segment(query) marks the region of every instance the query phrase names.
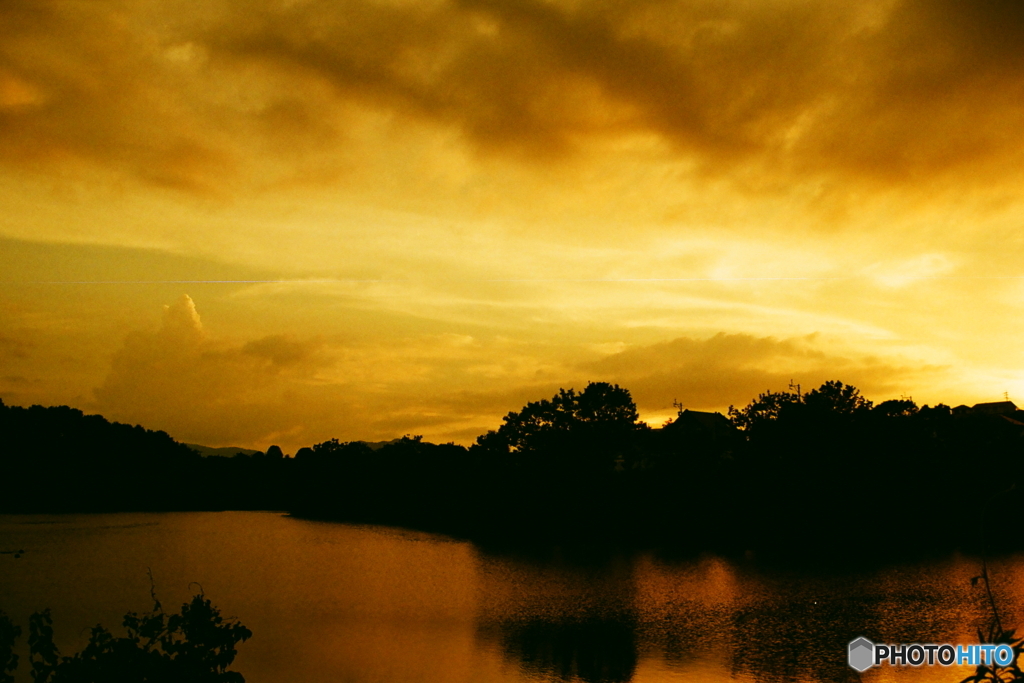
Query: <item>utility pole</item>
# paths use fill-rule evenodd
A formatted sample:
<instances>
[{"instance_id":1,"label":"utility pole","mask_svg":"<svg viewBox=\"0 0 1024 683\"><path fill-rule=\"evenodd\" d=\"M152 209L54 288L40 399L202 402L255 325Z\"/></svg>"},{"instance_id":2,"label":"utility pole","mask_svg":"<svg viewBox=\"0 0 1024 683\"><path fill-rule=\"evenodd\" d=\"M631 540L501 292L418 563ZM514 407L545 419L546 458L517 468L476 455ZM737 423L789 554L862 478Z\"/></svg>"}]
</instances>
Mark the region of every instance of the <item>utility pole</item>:
<instances>
[{"instance_id":1,"label":"utility pole","mask_svg":"<svg viewBox=\"0 0 1024 683\"><path fill-rule=\"evenodd\" d=\"M789 384L789 388L791 391L795 389L798 397L798 399L802 400L801 386L799 383L795 384L792 378Z\"/></svg>"}]
</instances>

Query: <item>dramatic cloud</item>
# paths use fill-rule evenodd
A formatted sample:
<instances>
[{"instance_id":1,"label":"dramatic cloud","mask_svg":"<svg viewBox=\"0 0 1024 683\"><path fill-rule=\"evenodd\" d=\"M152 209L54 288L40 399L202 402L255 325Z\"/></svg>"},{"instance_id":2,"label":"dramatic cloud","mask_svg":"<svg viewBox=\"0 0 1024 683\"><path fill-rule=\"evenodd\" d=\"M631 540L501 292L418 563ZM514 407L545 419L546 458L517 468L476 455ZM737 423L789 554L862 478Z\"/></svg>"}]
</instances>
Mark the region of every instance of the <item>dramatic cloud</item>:
<instances>
[{"instance_id":1,"label":"dramatic cloud","mask_svg":"<svg viewBox=\"0 0 1024 683\"><path fill-rule=\"evenodd\" d=\"M182 441L218 446L229 445L265 448L272 442L293 449L331 438L381 440L412 433L423 434L440 441L455 439L470 442L510 408L502 409L510 387L525 384L534 389L540 376L547 394L562 366L520 343L495 340L483 344L466 335L425 335L376 343L345 343L338 340L304 339L275 334L239 344L206 335L192 299L185 294L165 309L161 326L156 332L132 332L114 358L108 375L96 391L94 408L115 419L163 429ZM499 395L463 400L469 390ZM517 393L523 403L538 396L521 389Z\"/></svg>"},{"instance_id":2,"label":"dramatic cloud","mask_svg":"<svg viewBox=\"0 0 1024 683\"><path fill-rule=\"evenodd\" d=\"M162 327L154 333L135 332L128 336L114 360L104 384L96 390L97 408L113 418L167 430L183 441L229 445L262 444L263 449L274 441L294 441L306 429L306 420L323 416L306 412L314 405L316 372L328 362L319 355L321 345L277 336L253 341L238 349L207 338L192 299L186 295L165 309ZM333 408L340 408L342 402L335 400Z\"/></svg>"},{"instance_id":3,"label":"dramatic cloud","mask_svg":"<svg viewBox=\"0 0 1024 683\"><path fill-rule=\"evenodd\" d=\"M191 75L164 52L169 36L148 23L143 3L73 3L14 0L0 4L0 140L0 160L36 168L56 167L75 172L84 163L96 163L159 185L191 190L208 190L213 176L231 170L233 160L211 136L210 112L188 95L193 82Z\"/></svg>"},{"instance_id":4,"label":"dramatic cloud","mask_svg":"<svg viewBox=\"0 0 1024 683\"><path fill-rule=\"evenodd\" d=\"M597 379L630 387L649 419L670 415L673 399L695 408L723 409L767 390L840 378L878 399L911 393L920 401L974 402L1024 390L1023 200L1024 162L1024 9L1009 0L838 0L641 0L634 2L551 0L111 0L106 2L0 1L0 206L0 393L7 402L69 403L210 445L299 446L328 438L383 440L408 433L467 442L528 401ZM185 290L195 295L204 318L183 298L158 322L153 315Z\"/></svg>"},{"instance_id":5,"label":"dramatic cloud","mask_svg":"<svg viewBox=\"0 0 1024 683\"><path fill-rule=\"evenodd\" d=\"M971 170L974 178L1010 169L1024 150L1019 100L1024 82L1024 64L1017 46L1024 31L1019 4L1006 0L964 4L945 0L880 0L822 3L679 0L675 2L577 3L530 0L460 0L414 3L345 0L341 2L68 3L9 0L0 7L0 158L10 163L68 163L77 159L98 161L161 185L204 191L227 191L231 174L265 176L274 163L307 168L298 174L334 173L351 161L343 151L345 141L366 135L366 110L412 118L457 130L478 149L544 159L652 134L705 169L736 170L753 161L779 180L794 173L847 174L902 183L954 169ZM316 150L326 144L340 155L333 172L324 168Z\"/></svg>"}]
</instances>

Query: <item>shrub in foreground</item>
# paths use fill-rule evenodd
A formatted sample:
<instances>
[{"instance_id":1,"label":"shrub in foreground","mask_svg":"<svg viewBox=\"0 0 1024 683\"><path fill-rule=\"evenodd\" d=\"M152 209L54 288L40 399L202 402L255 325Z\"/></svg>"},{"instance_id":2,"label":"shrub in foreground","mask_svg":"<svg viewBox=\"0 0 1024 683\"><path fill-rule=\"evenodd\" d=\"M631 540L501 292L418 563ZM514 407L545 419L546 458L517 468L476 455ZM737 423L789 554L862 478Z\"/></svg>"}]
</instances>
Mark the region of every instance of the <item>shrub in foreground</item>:
<instances>
[{"instance_id":1,"label":"shrub in foreground","mask_svg":"<svg viewBox=\"0 0 1024 683\"><path fill-rule=\"evenodd\" d=\"M182 606L180 613L168 615L154 596L154 610L141 614L129 612L122 621L126 634L118 637L99 625L92 629L88 644L77 654L62 657L53 641L52 621L49 609L33 614L29 622L29 644L31 676L34 683L168 683L184 681L195 683L244 683L244 676L228 669L237 654L236 645L252 636L251 631L237 621L223 618L217 608L201 592ZM0 611L0 683L13 683L19 660L12 647L22 630Z\"/></svg>"}]
</instances>

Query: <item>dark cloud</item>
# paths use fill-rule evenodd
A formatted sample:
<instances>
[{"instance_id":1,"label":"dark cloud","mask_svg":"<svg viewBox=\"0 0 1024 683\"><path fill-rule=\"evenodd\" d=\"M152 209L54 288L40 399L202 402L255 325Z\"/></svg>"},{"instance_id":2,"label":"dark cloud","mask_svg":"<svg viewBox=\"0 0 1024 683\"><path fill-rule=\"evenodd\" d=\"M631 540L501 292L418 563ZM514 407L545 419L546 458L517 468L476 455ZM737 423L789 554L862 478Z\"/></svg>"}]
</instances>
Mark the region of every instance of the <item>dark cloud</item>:
<instances>
[{"instance_id":1,"label":"dark cloud","mask_svg":"<svg viewBox=\"0 0 1024 683\"><path fill-rule=\"evenodd\" d=\"M720 7L698 3L664 4L640 3L627 10L604 3L570 9L539 1L468 0L424 7L356 2L341 5L310 3L293 5L277 14L246 12L250 19L217 34L214 44L223 55L285 66L327 79L346 96L460 126L473 141L484 147L512 148L543 155L567 151L594 134L615 134L640 129L660 132L686 148L715 154L742 155L769 144L763 137L801 113L812 99L822 94L812 84L828 67L823 41L809 39L826 19L825 11L744 8L747 14L735 16ZM664 17L681 31L663 40L650 34Z\"/></svg>"},{"instance_id":2,"label":"dark cloud","mask_svg":"<svg viewBox=\"0 0 1024 683\"><path fill-rule=\"evenodd\" d=\"M1016 48L1023 24L1018 4L911 0L905 3L665 2L560 4L538 0L464 0L427 6L370 4L357 1L346 3L345 21L339 21L340 4L304 3L220 33L219 50L236 57L286 65L326 79L344 95L399 111L457 125L479 146L548 155L568 152L595 137L631 132L656 132L712 169L752 160L799 172L841 170L887 179L911 178L986 160L1013 158L1021 153L1019 90L1024 81L1024 66Z\"/></svg>"},{"instance_id":3,"label":"dark cloud","mask_svg":"<svg viewBox=\"0 0 1024 683\"><path fill-rule=\"evenodd\" d=\"M10 1L0 4L0 162L41 164L79 159L100 161L159 185L202 191L225 187L252 146L285 157L344 137L329 109L348 102L458 128L479 149L548 158L586 148L591 141L633 132L655 133L711 170L759 161L778 173L845 172L867 177L910 180L952 169L1003 168L1021 156L1024 20L1019 2L932 0L826 3L709 1L560 3L537 0L459 0L424 3L387 3L368 0L206 3L201 6Z\"/></svg>"},{"instance_id":4,"label":"dark cloud","mask_svg":"<svg viewBox=\"0 0 1024 683\"><path fill-rule=\"evenodd\" d=\"M41 169L56 163L67 170L83 163L99 163L158 185L193 191L213 191L234 164L230 154L214 141L203 105L189 94L193 79L166 56L176 36L144 21L142 6L118 3L68 3L56 1L8 0L0 4L0 161Z\"/></svg>"},{"instance_id":5,"label":"dark cloud","mask_svg":"<svg viewBox=\"0 0 1024 683\"><path fill-rule=\"evenodd\" d=\"M838 93L837 107L807 137L808 158L820 165L831 162L852 170L886 179L918 180L945 170L972 170L986 180L1021 160L1023 115L1017 103L1024 89L1024 61L1018 47L1024 24L1019 3L1005 2L959 3L952 0L913 0L895 5L884 26L849 54L859 62L850 72L857 77ZM972 179L960 175L960 181L968 185Z\"/></svg>"}]
</instances>

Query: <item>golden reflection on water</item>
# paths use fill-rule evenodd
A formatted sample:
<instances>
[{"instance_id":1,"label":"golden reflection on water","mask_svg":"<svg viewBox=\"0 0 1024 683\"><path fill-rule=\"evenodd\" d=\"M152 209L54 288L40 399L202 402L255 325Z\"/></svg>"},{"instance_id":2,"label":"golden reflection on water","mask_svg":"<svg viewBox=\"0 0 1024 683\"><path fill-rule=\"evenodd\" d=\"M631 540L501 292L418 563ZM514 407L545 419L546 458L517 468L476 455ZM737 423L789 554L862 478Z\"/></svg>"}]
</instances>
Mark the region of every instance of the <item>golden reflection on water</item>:
<instances>
[{"instance_id":1,"label":"golden reflection on water","mask_svg":"<svg viewBox=\"0 0 1024 683\"><path fill-rule=\"evenodd\" d=\"M25 627L29 612L52 606L57 638L66 654L80 648L96 621L116 629L125 611L149 609L147 567L152 569L159 597L169 609L189 598L195 580L225 615L238 616L256 635L240 647L235 667L251 683L301 681L490 683L569 680L604 683L728 680L756 682L859 680L845 662L845 644L861 634L877 642L977 642L973 631L987 616L981 593L969 580L980 571L977 560L962 557L867 572L817 574L804 570L770 570L754 561L729 562L715 556L669 563L650 556L613 555L584 558L554 554L541 559L483 553L470 543L391 529L303 521L271 513L195 513L0 517L0 549L25 548L22 559L0 554L0 607ZM991 563L997 599L1008 624L1024 623L1024 559L1011 558ZM968 667L873 668L859 678L866 682L957 682L970 672Z\"/></svg>"}]
</instances>

